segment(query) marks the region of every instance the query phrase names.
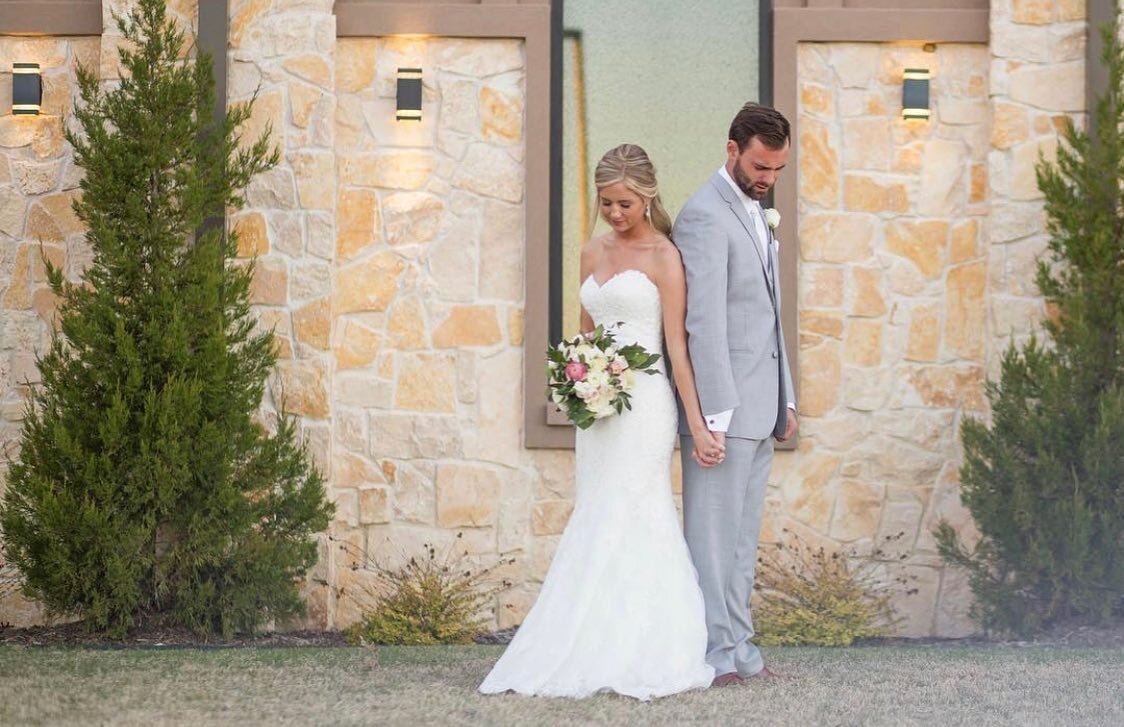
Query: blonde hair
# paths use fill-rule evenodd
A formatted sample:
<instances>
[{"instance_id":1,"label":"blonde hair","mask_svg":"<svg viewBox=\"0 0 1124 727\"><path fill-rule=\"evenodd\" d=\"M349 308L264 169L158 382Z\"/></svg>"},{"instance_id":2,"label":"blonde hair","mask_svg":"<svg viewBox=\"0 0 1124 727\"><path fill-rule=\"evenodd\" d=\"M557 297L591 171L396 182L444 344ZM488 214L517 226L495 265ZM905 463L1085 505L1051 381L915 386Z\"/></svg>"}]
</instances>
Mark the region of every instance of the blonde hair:
<instances>
[{"instance_id":1,"label":"blonde hair","mask_svg":"<svg viewBox=\"0 0 1124 727\"><path fill-rule=\"evenodd\" d=\"M614 184L623 183L625 187L642 198L648 206L651 226L666 236L670 237L672 226L670 217L663 205L659 193L654 166L643 148L634 144L622 144L605 153L596 166L594 177L595 187L599 190ZM600 207L595 199L594 210Z\"/></svg>"}]
</instances>

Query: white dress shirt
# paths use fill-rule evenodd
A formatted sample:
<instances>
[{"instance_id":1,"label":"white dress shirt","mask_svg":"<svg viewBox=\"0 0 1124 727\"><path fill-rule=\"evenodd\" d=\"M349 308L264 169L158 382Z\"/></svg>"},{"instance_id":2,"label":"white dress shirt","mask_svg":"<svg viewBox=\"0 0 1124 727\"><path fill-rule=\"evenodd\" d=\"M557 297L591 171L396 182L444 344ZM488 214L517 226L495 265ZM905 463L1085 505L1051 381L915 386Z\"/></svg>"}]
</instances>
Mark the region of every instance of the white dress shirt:
<instances>
[{"instance_id":1,"label":"white dress shirt","mask_svg":"<svg viewBox=\"0 0 1124 727\"><path fill-rule=\"evenodd\" d=\"M734 181L724 165L719 170L719 175L728 183L744 206L748 216L755 226L760 246L765 260L769 260L768 242L769 237L762 209L759 202L749 197ZM730 409L712 414L704 414L708 429L713 432L727 432L735 410ZM794 402L788 402L788 408L794 411L796 407Z\"/></svg>"}]
</instances>

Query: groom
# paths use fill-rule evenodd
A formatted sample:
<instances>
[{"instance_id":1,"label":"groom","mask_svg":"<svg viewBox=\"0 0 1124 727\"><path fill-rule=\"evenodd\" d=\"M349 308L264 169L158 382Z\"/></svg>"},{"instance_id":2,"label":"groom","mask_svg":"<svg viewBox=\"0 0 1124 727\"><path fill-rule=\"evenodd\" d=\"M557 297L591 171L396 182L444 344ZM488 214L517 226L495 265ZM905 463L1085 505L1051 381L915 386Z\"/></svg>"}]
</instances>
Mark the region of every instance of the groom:
<instances>
[{"instance_id":1,"label":"groom","mask_svg":"<svg viewBox=\"0 0 1124 727\"><path fill-rule=\"evenodd\" d=\"M774 440L783 441L795 435L797 427L793 389L780 323L780 296L776 246L759 201L769 192L786 163L790 141L789 122L774 109L748 102L737 114L730 127L726 162L682 208L671 235L680 251L686 271L688 293L686 325L699 398L709 429L725 447L724 453L697 449L680 410L685 534L704 596L708 635L707 660L716 670L715 686L735 685L754 675L771 675L751 638L754 634L749 607L768 475L773 458Z\"/></svg>"}]
</instances>

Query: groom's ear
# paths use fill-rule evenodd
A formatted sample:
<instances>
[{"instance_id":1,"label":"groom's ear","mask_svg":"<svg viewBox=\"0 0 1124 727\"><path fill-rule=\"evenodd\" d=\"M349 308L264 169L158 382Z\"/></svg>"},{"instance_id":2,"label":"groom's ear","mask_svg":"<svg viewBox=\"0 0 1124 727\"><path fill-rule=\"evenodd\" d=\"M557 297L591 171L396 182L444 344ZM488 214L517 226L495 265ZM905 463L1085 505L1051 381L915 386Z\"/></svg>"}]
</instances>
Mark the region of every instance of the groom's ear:
<instances>
[{"instance_id":1,"label":"groom's ear","mask_svg":"<svg viewBox=\"0 0 1124 727\"><path fill-rule=\"evenodd\" d=\"M728 158L736 160L739 154L739 149L737 143L731 139L727 141L727 148Z\"/></svg>"}]
</instances>

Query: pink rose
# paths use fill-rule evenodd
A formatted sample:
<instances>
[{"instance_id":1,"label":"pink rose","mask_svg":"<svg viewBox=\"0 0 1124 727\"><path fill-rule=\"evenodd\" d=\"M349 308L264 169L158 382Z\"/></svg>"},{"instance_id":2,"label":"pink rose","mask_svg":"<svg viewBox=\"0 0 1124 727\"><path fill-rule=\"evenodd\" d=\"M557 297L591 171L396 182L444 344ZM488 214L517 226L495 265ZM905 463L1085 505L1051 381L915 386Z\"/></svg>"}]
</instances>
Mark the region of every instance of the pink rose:
<instances>
[{"instance_id":1,"label":"pink rose","mask_svg":"<svg viewBox=\"0 0 1124 727\"><path fill-rule=\"evenodd\" d=\"M564 371L567 378L571 381L581 381L585 379L588 370L586 365L577 361L571 361L566 366Z\"/></svg>"},{"instance_id":2,"label":"pink rose","mask_svg":"<svg viewBox=\"0 0 1124 727\"><path fill-rule=\"evenodd\" d=\"M609 364L608 369L612 375L618 375L624 371L628 366L627 361L621 357L617 357Z\"/></svg>"}]
</instances>

